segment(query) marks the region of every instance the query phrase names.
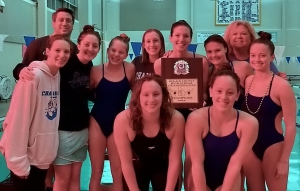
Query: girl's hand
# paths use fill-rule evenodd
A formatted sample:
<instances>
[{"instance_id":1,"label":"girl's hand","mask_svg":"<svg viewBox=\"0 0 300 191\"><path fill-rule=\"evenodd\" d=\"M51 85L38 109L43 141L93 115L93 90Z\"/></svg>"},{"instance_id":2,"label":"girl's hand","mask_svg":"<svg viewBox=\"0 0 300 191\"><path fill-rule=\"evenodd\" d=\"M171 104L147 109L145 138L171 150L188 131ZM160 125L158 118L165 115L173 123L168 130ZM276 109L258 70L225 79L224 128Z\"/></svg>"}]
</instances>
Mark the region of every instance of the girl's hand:
<instances>
[{"instance_id":1,"label":"girl's hand","mask_svg":"<svg viewBox=\"0 0 300 191\"><path fill-rule=\"evenodd\" d=\"M19 75L19 79L23 81L32 81L34 79L34 75L32 71L33 71L33 68L31 67L26 67L21 70Z\"/></svg>"},{"instance_id":2,"label":"girl's hand","mask_svg":"<svg viewBox=\"0 0 300 191\"><path fill-rule=\"evenodd\" d=\"M275 74L282 78L286 80L288 80L286 73L282 72L277 72L279 73Z\"/></svg>"},{"instance_id":3,"label":"girl's hand","mask_svg":"<svg viewBox=\"0 0 300 191\"><path fill-rule=\"evenodd\" d=\"M170 51L165 52L163 56L161 57L165 58L168 57L172 54L173 50L168 50Z\"/></svg>"},{"instance_id":4,"label":"girl's hand","mask_svg":"<svg viewBox=\"0 0 300 191\"><path fill-rule=\"evenodd\" d=\"M276 165L274 171L274 173L275 177L279 179L279 178L283 176L287 176L288 174L288 168L289 164L290 163L286 162L279 161Z\"/></svg>"},{"instance_id":5,"label":"girl's hand","mask_svg":"<svg viewBox=\"0 0 300 191\"><path fill-rule=\"evenodd\" d=\"M22 176L17 176L21 179L28 179L30 173L26 174L28 175Z\"/></svg>"}]
</instances>

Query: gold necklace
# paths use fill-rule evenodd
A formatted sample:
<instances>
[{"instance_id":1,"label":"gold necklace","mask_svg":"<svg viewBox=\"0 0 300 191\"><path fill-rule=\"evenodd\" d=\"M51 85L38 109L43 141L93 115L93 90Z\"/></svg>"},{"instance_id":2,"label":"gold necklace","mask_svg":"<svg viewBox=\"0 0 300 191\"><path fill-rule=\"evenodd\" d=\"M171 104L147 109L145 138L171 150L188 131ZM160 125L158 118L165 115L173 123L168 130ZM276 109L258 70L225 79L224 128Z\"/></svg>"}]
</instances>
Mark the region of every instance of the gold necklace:
<instances>
[{"instance_id":1,"label":"gold necklace","mask_svg":"<svg viewBox=\"0 0 300 191\"><path fill-rule=\"evenodd\" d=\"M252 80L251 81L246 94L245 96L245 100L246 106L249 112L254 115L255 114L260 110L262 104L264 99L268 92L270 88L270 87L274 74L275 73L271 72L272 76L271 74L271 78L269 82L269 85L268 85L263 97L262 98L261 100L258 108L255 112L251 111L248 105L248 95L250 91L251 86L255 77L255 74Z\"/></svg>"}]
</instances>

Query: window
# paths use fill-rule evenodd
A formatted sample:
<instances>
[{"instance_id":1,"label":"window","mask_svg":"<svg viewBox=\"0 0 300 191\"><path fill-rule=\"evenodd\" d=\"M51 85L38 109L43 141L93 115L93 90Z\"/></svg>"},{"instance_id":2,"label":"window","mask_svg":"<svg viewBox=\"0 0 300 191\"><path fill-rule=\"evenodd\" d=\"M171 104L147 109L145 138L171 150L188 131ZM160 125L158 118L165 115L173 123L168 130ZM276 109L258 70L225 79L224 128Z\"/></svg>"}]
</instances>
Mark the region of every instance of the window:
<instances>
[{"instance_id":1,"label":"window","mask_svg":"<svg viewBox=\"0 0 300 191\"><path fill-rule=\"evenodd\" d=\"M55 10L62 7L68 8L72 10L74 12L75 18L76 19L78 20L78 0L47 0L47 7L52 9Z\"/></svg>"}]
</instances>

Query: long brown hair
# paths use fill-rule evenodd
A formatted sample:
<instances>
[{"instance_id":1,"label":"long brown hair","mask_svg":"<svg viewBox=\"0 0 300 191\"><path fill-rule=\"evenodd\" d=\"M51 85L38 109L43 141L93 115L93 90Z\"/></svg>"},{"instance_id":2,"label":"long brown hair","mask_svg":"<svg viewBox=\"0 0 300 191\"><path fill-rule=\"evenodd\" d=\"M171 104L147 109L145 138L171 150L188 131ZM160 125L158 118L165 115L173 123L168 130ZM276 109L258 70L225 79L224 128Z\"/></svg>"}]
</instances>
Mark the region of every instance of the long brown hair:
<instances>
[{"instance_id":1,"label":"long brown hair","mask_svg":"<svg viewBox=\"0 0 300 191\"><path fill-rule=\"evenodd\" d=\"M159 37L161 46L161 49L159 53L160 58L165 52L165 45L164 38L162 34L159 30L155 29L148 29L148 31L147 29L143 35L142 40L143 45L142 50L142 61L143 63L148 62L149 62L149 54L144 47L146 33L147 34L151 32L155 32Z\"/></svg>"},{"instance_id":2,"label":"long brown hair","mask_svg":"<svg viewBox=\"0 0 300 191\"><path fill-rule=\"evenodd\" d=\"M130 111L130 125L137 134L138 134L142 133L144 127L143 122L142 123L143 117L142 110L140 102L140 97L142 86L146 81L154 81L159 84L162 90L162 104L160 110L159 121L160 129L163 133L165 130L170 128L172 116L174 112L174 107L173 109L171 97L168 91L167 86L163 79L158 75L155 74L150 76L146 76L141 79L137 81L133 90L131 98L129 107Z\"/></svg>"},{"instance_id":3,"label":"long brown hair","mask_svg":"<svg viewBox=\"0 0 300 191\"><path fill-rule=\"evenodd\" d=\"M211 42L215 42L223 45L223 46L227 51L225 55L227 60L227 62L225 62L217 69L212 63L212 68L210 73L209 76L210 76L208 81L210 82L215 73L219 70L226 68L226 69L231 68L232 71L233 66L230 65L229 52L228 44L226 42L223 37L217 34L214 34L210 36L204 41L204 46L206 50L207 43L208 45Z\"/></svg>"}]
</instances>

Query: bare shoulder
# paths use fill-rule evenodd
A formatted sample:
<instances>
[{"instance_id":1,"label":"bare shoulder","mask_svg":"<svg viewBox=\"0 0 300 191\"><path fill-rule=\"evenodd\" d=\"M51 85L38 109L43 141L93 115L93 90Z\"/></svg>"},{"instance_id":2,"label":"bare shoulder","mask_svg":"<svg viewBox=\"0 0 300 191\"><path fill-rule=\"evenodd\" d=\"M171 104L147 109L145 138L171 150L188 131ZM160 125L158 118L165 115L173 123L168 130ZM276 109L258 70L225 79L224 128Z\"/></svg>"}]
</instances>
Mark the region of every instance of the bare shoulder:
<instances>
[{"instance_id":1,"label":"bare shoulder","mask_svg":"<svg viewBox=\"0 0 300 191\"><path fill-rule=\"evenodd\" d=\"M101 79L103 74L102 73L102 69L104 66L104 64L99 64L101 65L96 65L91 68L90 75L91 79L94 79L96 81L99 79Z\"/></svg>"},{"instance_id":2,"label":"bare shoulder","mask_svg":"<svg viewBox=\"0 0 300 191\"><path fill-rule=\"evenodd\" d=\"M234 67L235 68L244 69L251 68L250 64L248 62L244 61L233 61L232 63Z\"/></svg>"},{"instance_id":3,"label":"bare shoulder","mask_svg":"<svg viewBox=\"0 0 300 191\"><path fill-rule=\"evenodd\" d=\"M114 122L114 129L122 131L127 131L127 130L130 125L130 110L128 109L126 109L124 110L117 115Z\"/></svg>"},{"instance_id":4,"label":"bare shoulder","mask_svg":"<svg viewBox=\"0 0 300 191\"><path fill-rule=\"evenodd\" d=\"M208 125L207 120L208 122L208 117L207 113L208 111L208 107L204 107L199 109L198 109L190 113L186 122L185 129L185 136L190 138L193 137L195 138L196 134L198 136L204 137L203 136L208 130Z\"/></svg>"},{"instance_id":5,"label":"bare shoulder","mask_svg":"<svg viewBox=\"0 0 300 191\"><path fill-rule=\"evenodd\" d=\"M207 120L208 107L205 107L198 109L190 113L188 117L187 122L192 123L190 122L195 123L201 123L205 120Z\"/></svg>"},{"instance_id":6,"label":"bare shoulder","mask_svg":"<svg viewBox=\"0 0 300 191\"><path fill-rule=\"evenodd\" d=\"M287 87L291 88L291 85L288 81L277 75L274 75L273 83L275 83L277 88L278 86L279 88L283 87ZM273 84L272 87L273 89Z\"/></svg>"},{"instance_id":7,"label":"bare shoulder","mask_svg":"<svg viewBox=\"0 0 300 191\"><path fill-rule=\"evenodd\" d=\"M132 63L124 61L124 65L125 67L126 73L131 74L129 76L133 77L135 73L135 65Z\"/></svg>"},{"instance_id":8,"label":"bare shoulder","mask_svg":"<svg viewBox=\"0 0 300 191\"><path fill-rule=\"evenodd\" d=\"M244 129L245 128L249 129L250 128L254 130L256 130L258 127L258 123L257 119L253 116L243 111L240 111L239 109L239 120L238 122L240 126Z\"/></svg>"},{"instance_id":9,"label":"bare shoulder","mask_svg":"<svg viewBox=\"0 0 300 191\"><path fill-rule=\"evenodd\" d=\"M172 116L172 120L171 118L172 122L176 123L180 122L178 123L184 123L185 120L184 119L183 115L179 112L176 110L174 110L174 112Z\"/></svg>"},{"instance_id":10,"label":"bare shoulder","mask_svg":"<svg viewBox=\"0 0 300 191\"><path fill-rule=\"evenodd\" d=\"M91 71L91 75L92 73L96 73L102 70L99 69L103 69L102 68L104 64L98 64L100 65L96 65L92 66Z\"/></svg>"},{"instance_id":11,"label":"bare shoulder","mask_svg":"<svg viewBox=\"0 0 300 191\"><path fill-rule=\"evenodd\" d=\"M253 74L249 76L245 79L245 84L249 83L253 78L255 76Z\"/></svg>"},{"instance_id":12,"label":"bare shoulder","mask_svg":"<svg viewBox=\"0 0 300 191\"><path fill-rule=\"evenodd\" d=\"M202 58L203 62L203 64L207 65L208 67L209 64L207 58L203 55L199 54L195 54L195 57L198 58Z\"/></svg>"},{"instance_id":13,"label":"bare shoulder","mask_svg":"<svg viewBox=\"0 0 300 191\"><path fill-rule=\"evenodd\" d=\"M245 66L250 66L248 62L244 61L232 61L233 66L234 65L237 65L247 67Z\"/></svg>"},{"instance_id":14,"label":"bare shoulder","mask_svg":"<svg viewBox=\"0 0 300 191\"><path fill-rule=\"evenodd\" d=\"M116 116L115 121L115 122L119 122L117 123L122 122L129 122L130 114L130 110L128 109L126 109L122 111Z\"/></svg>"},{"instance_id":15,"label":"bare shoulder","mask_svg":"<svg viewBox=\"0 0 300 191\"><path fill-rule=\"evenodd\" d=\"M166 133L168 138L171 139L174 137L174 135L178 135L176 137L179 135L182 136L183 136L184 132L185 121L183 115L179 112L177 110L173 110L175 111L173 112L170 124L170 128L166 129Z\"/></svg>"},{"instance_id":16,"label":"bare shoulder","mask_svg":"<svg viewBox=\"0 0 300 191\"><path fill-rule=\"evenodd\" d=\"M293 92L291 84L286 80L281 77L277 75L274 75L274 77L272 85L272 89L275 89L279 94L282 93L284 94L288 92Z\"/></svg>"},{"instance_id":17,"label":"bare shoulder","mask_svg":"<svg viewBox=\"0 0 300 191\"><path fill-rule=\"evenodd\" d=\"M160 65L161 63L161 59L163 58L161 58L157 59L154 63L154 65Z\"/></svg>"},{"instance_id":18,"label":"bare shoulder","mask_svg":"<svg viewBox=\"0 0 300 191\"><path fill-rule=\"evenodd\" d=\"M125 68L131 70L135 68L134 64L133 63L124 61L124 64Z\"/></svg>"},{"instance_id":19,"label":"bare shoulder","mask_svg":"<svg viewBox=\"0 0 300 191\"><path fill-rule=\"evenodd\" d=\"M161 59L163 58L161 58L157 59L154 63L154 66L153 64L155 74L161 75Z\"/></svg>"}]
</instances>

